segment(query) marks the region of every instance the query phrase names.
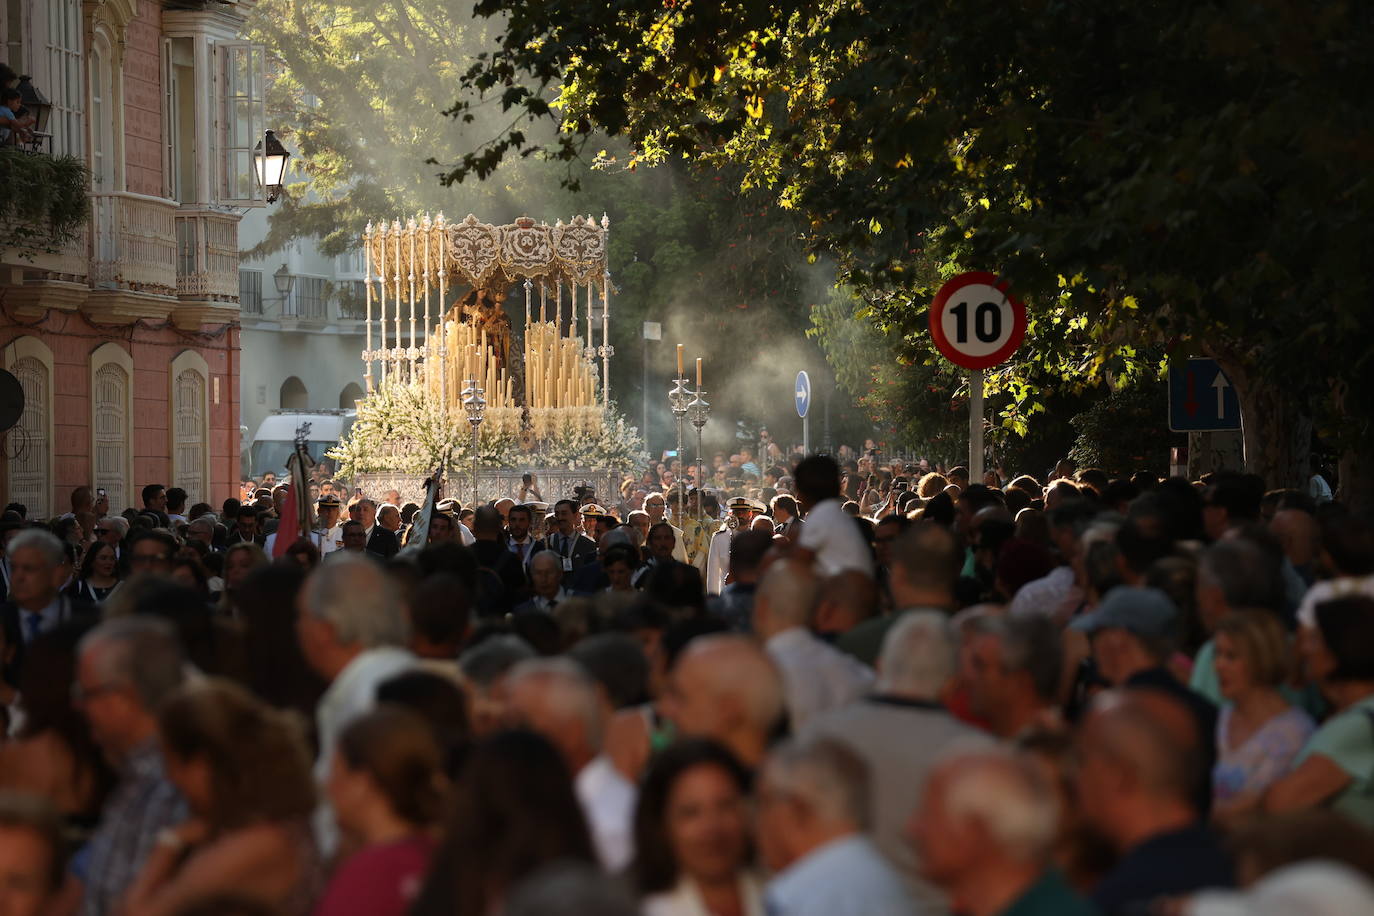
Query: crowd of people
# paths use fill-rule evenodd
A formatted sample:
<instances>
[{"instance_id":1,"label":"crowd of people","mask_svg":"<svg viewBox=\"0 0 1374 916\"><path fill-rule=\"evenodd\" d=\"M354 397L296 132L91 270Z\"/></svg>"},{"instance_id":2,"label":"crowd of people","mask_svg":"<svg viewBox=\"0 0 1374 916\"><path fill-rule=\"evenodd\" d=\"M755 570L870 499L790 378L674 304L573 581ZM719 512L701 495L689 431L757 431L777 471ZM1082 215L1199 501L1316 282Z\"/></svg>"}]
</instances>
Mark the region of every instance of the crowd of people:
<instances>
[{"instance_id":1,"label":"crowd of people","mask_svg":"<svg viewBox=\"0 0 1374 916\"><path fill-rule=\"evenodd\" d=\"M1219 473L1197 481L1060 466L1042 479L879 461L873 454L787 455L765 442L699 472L664 462L611 493L543 494L532 477L518 493L474 507L446 498L425 510L393 493L364 494L328 479L311 484L315 518L293 528L291 494L274 479L246 482L241 496L214 507L153 483L141 490L142 507L114 514L101 491L74 490L69 514L38 521L14 504L0 518L0 712L0 913L147 916L646 914L650 916L1304 914L1374 913L1374 526L1367 514L1305 490L1270 490L1246 474Z\"/></svg>"}]
</instances>

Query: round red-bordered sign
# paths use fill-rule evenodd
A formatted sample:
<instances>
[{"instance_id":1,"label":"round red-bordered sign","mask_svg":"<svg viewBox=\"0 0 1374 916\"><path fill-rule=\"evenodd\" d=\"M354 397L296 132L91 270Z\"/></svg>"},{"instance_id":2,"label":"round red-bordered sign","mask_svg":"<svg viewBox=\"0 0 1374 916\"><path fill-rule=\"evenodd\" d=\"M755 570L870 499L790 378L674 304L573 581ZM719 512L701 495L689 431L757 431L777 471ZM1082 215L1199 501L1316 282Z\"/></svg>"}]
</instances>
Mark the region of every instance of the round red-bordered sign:
<instances>
[{"instance_id":1,"label":"round red-bordered sign","mask_svg":"<svg viewBox=\"0 0 1374 916\"><path fill-rule=\"evenodd\" d=\"M952 278L942 286L933 301L929 315L929 324L933 342L944 356L956 365L973 370L986 369L1008 360L1023 341L1027 324L1024 304L1010 294L1009 285L990 272L969 271Z\"/></svg>"}]
</instances>

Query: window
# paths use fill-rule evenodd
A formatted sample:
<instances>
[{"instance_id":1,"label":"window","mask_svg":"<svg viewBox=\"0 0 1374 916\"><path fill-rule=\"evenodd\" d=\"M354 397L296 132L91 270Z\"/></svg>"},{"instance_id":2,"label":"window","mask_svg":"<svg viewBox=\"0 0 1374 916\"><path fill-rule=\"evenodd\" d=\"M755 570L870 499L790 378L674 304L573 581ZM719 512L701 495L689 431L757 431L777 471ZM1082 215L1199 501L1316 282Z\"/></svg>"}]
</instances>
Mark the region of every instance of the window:
<instances>
[{"instance_id":1,"label":"window","mask_svg":"<svg viewBox=\"0 0 1374 916\"><path fill-rule=\"evenodd\" d=\"M363 250L358 248L337 256L335 260L335 275L341 278L362 278L366 267Z\"/></svg>"},{"instance_id":2,"label":"window","mask_svg":"<svg viewBox=\"0 0 1374 916\"><path fill-rule=\"evenodd\" d=\"M53 363L51 351L38 338L25 336L18 339L6 348L6 365L19 381L25 397L24 409L18 422L7 436L6 446L8 461L8 500L25 504L30 519L46 519L51 513L52 456L51 452L52 382Z\"/></svg>"},{"instance_id":3,"label":"window","mask_svg":"<svg viewBox=\"0 0 1374 916\"><path fill-rule=\"evenodd\" d=\"M51 101L50 130L53 136L52 147L54 154L81 155L83 126L82 118L84 89L81 74L83 25L81 0L49 0L47 15L47 38L45 46L47 57L46 93Z\"/></svg>"},{"instance_id":4,"label":"window","mask_svg":"<svg viewBox=\"0 0 1374 916\"><path fill-rule=\"evenodd\" d=\"M254 146L263 141L265 132L264 87L265 46L239 42L228 42L216 46L221 63L220 78L223 110L221 146L224 156L222 167L221 201L245 204L263 201L265 195L258 178L254 157Z\"/></svg>"},{"instance_id":5,"label":"window","mask_svg":"<svg viewBox=\"0 0 1374 916\"><path fill-rule=\"evenodd\" d=\"M298 276L293 285L291 294L283 308L283 317L323 320L326 316L325 305L327 297L326 282L323 278Z\"/></svg>"},{"instance_id":6,"label":"window","mask_svg":"<svg viewBox=\"0 0 1374 916\"><path fill-rule=\"evenodd\" d=\"M343 319L350 319L361 320L366 318L366 283L361 280L346 280L336 283L338 293L339 317Z\"/></svg>"},{"instance_id":7,"label":"window","mask_svg":"<svg viewBox=\"0 0 1374 916\"><path fill-rule=\"evenodd\" d=\"M296 376L291 376L283 383L279 391L280 407L286 409L307 409L309 405L309 399L308 390L302 381Z\"/></svg>"},{"instance_id":8,"label":"window","mask_svg":"<svg viewBox=\"0 0 1374 916\"><path fill-rule=\"evenodd\" d=\"M131 396L132 360L127 351L114 342L100 346L92 355L92 475L95 486L106 490L111 511L117 512L132 504L131 478Z\"/></svg>"},{"instance_id":9,"label":"window","mask_svg":"<svg viewBox=\"0 0 1374 916\"><path fill-rule=\"evenodd\" d=\"M171 382L172 484L185 489L192 503L209 499L208 425L208 409L207 388L208 366L199 354L189 350L184 352L173 361L170 372Z\"/></svg>"},{"instance_id":10,"label":"window","mask_svg":"<svg viewBox=\"0 0 1374 916\"><path fill-rule=\"evenodd\" d=\"M239 301L243 313L262 315L262 284L263 272L258 270L239 269Z\"/></svg>"}]
</instances>

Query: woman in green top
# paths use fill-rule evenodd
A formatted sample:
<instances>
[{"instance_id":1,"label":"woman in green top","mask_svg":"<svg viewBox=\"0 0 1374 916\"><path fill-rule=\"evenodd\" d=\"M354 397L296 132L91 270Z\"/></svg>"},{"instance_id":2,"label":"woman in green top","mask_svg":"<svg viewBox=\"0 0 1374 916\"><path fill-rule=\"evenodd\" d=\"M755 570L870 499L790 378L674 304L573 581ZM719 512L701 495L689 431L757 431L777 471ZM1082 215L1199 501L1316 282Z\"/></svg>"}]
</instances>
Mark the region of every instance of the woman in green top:
<instances>
[{"instance_id":1,"label":"woman in green top","mask_svg":"<svg viewBox=\"0 0 1374 916\"><path fill-rule=\"evenodd\" d=\"M1296 757L1291 772L1268 789L1264 807L1273 812L1327 806L1368 827L1374 827L1374 599L1362 596L1342 598L1316 606L1316 628L1301 633L1303 657L1310 675L1335 710Z\"/></svg>"}]
</instances>

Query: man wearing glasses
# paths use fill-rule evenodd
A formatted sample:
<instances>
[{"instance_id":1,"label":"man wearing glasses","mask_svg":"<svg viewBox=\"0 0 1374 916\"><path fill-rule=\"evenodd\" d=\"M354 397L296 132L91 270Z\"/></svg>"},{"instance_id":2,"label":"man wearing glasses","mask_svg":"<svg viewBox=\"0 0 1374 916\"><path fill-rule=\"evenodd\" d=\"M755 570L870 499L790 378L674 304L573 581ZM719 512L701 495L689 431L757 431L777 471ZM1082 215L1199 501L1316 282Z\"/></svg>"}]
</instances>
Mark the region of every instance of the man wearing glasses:
<instances>
[{"instance_id":1,"label":"man wearing glasses","mask_svg":"<svg viewBox=\"0 0 1374 916\"><path fill-rule=\"evenodd\" d=\"M154 530L145 530L134 535L128 548L130 572L134 574L142 573L161 576L170 575L172 568L172 560L178 546L174 538L165 532Z\"/></svg>"}]
</instances>

